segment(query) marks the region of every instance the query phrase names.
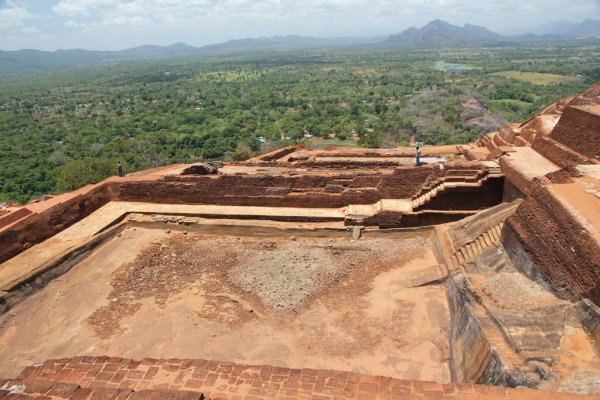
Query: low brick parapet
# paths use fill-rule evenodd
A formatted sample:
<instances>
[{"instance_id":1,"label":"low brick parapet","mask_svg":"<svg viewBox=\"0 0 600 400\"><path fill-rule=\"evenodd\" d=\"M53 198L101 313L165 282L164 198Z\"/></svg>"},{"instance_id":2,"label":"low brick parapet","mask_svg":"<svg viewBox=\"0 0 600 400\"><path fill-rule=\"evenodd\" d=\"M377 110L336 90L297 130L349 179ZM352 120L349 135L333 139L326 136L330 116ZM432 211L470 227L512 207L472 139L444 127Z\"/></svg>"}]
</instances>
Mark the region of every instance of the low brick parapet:
<instances>
[{"instance_id":1,"label":"low brick parapet","mask_svg":"<svg viewBox=\"0 0 600 400\"><path fill-rule=\"evenodd\" d=\"M259 365L249 365L206 360L177 359L161 360L147 358L140 361L111 357L85 357L51 360L38 365L25 368L16 379L0 381L0 399L7 395L12 387L13 393L10 398L27 399L31 398L84 400L89 399L111 399L134 400L157 399L227 399L231 400L296 399L330 400L339 399L385 399L390 400L413 399L477 399L488 400L511 399L599 399L599 396L583 396L521 388L514 389L468 384L446 384L366 375L355 372L311 369L307 368L298 369Z\"/></svg>"}]
</instances>

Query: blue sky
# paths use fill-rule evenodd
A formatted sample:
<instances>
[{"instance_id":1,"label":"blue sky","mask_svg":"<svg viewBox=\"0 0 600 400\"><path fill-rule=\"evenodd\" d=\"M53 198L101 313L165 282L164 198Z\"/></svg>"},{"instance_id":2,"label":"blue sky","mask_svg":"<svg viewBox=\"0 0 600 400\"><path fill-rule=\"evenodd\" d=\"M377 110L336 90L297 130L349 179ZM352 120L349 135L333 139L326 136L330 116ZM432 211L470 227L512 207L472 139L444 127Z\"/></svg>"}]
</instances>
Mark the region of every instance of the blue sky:
<instances>
[{"instance_id":1,"label":"blue sky","mask_svg":"<svg viewBox=\"0 0 600 400\"><path fill-rule=\"evenodd\" d=\"M78 48L98 50L117 50L147 44L167 45L176 42L184 42L197 46L239 38L293 34L327 37L338 36L367 36L397 33L411 26L421 26L437 17L456 24L470 23L485 26L499 33L523 32L545 23L557 20L581 21L586 18L600 19L600 0L478 0L283 0L14 0L0 0L0 49L9 50L28 48L47 50Z\"/></svg>"}]
</instances>

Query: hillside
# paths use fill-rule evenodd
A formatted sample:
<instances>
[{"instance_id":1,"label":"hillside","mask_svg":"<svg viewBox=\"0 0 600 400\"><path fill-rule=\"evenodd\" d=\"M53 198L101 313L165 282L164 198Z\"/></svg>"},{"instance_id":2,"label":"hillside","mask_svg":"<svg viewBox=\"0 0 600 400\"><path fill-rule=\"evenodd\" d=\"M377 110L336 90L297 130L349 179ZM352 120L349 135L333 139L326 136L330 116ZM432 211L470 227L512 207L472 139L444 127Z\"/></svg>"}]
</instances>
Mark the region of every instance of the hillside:
<instances>
[{"instance_id":1,"label":"hillside","mask_svg":"<svg viewBox=\"0 0 600 400\"><path fill-rule=\"evenodd\" d=\"M565 38L573 38L600 37L600 21L598 20L587 19L580 23L575 23L567 21L556 21L542 25L534 29L533 33L539 36L551 36Z\"/></svg>"},{"instance_id":2,"label":"hillside","mask_svg":"<svg viewBox=\"0 0 600 400\"><path fill-rule=\"evenodd\" d=\"M410 28L399 34L390 36L384 43L390 45L396 45L416 47L419 46L431 47L452 46L461 46L496 42L504 39L501 35L494 33L483 27L467 24L462 27L453 25L441 20L435 20L420 28Z\"/></svg>"},{"instance_id":3,"label":"hillside","mask_svg":"<svg viewBox=\"0 0 600 400\"><path fill-rule=\"evenodd\" d=\"M39 73L93 66L101 64L112 64L124 61L174 59L196 57L202 57L221 54L276 51L293 51L308 50L318 48L332 48L344 46L353 46L377 43L381 42L385 37L370 37L356 38L352 37L330 38L321 38L293 35L281 36L239 39L200 47L194 47L184 43L178 43L167 46L147 45L119 51L93 51L80 49L62 50L51 52L35 50L0 51L0 78L31 73Z\"/></svg>"},{"instance_id":4,"label":"hillside","mask_svg":"<svg viewBox=\"0 0 600 400\"><path fill-rule=\"evenodd\" d=\"M179 43L168 46L147 45L120 51L93 51L80 49L62 50L51 52L35 50L0 51L0 77L15 75L21 75L31 73L48 72L57 70L72 69L102 64L108 64L131 60L144 60L187 57L199 54L199 49L183 43Z\"/></svg>"},{"instance_id":5,"label":"hillside","mask_svg":"<svg viewBox=\"0 0 600 400\"><path fill-rule=\"evenodd\" d=\"M561 46L465 48L460 50L376 48L359 50L317 51L213 56L165 62L125 62L91 69L0 80L0 201L24 202L41 195L64 190L62 175L70 173L80 176L87 170L101 176L120 160L127 172L168 164L226 157L240 159L275 146L307 140L312 148L330 145L392 147L418 141L439 145L469 142L509 121L524 120L544 105L559 98L581 91L583 83L576 75L592 76L592 66L600 64L597 47L570 44ZM536 81L528 81L534 71L545 78L552 76L558 84L539 85ZM156 50L153 46L134 50L146 56ZM590 56L588 65L565 61ZM170 51L186 51L186 45L171 46ZM445 61L451 68L439 69L437 61ZM529 63L532 52L536 54L535 63ZM93 169L85 168L93 160ZM555 57L559 50L563 57Z\"/></svg>"},{"instance_id":6,"label":"hillside","mask_svg":"<svg viewBox=\"0 0 600 400\"><path fill-rule=\"evenodd\" d=\"M324 38L293 35L282 36L250 38L232 40L222 43L204 46L198 50L205 54L218 54L232 52L257 51L257 50L266 51L283 51L302 50L314 48L322 48L368 44L379 43L385 38L379 37L352 37Z\"/></svg>"}]
</instances>

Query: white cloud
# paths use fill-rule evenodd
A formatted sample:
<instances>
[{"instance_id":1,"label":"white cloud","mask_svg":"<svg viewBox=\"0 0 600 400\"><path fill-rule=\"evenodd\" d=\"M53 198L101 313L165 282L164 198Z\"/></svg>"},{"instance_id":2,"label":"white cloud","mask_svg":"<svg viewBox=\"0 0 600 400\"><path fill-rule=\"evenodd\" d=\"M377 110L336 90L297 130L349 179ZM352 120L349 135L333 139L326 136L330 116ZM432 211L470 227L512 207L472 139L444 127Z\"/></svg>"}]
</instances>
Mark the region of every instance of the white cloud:
<instances>
[{"instance_id":1,"label":"white cloud","mask_svg":"<svg viewBox=\"0 0 600 400\"><path fill-rule=\"evenodd\" d=\"M56 39L55 47L66 48L78 46L100 49L114 49L149 43L164 44L183 40L197 46L236 38L288 34L296 34L316 36L361 36L397 33L411 26L421 26L433 19L439 18L455 24L469 23L486 26L495 31L508 31L512 26L525 30L550 21L561 19L579 21L597 15L600 0L582 0L575 2L563 0L429 0L43 0L0 0L0 29L4 47L15 47L19 41L28 47L37 47L38 43L29 19L36 18L35 27L45 34L50 32ZM73 35L76 29L83 35Z\"/></svg>"},{"instance_id":2,"label":"white cloud","mask_svg":"<svg viewBox=\"0 0 600 400\"><path fill-rule=\"evenodd\" d=\"M83 23L80 23L73 20L68 20L63 24L67 27L72 28L82 29L87 27L87 24Z\"/></svg>"},{"instance_id":3,"label":"white cloud","mask_svg":"<svg viewBox=\"0 0 600 400\"><path fill-rule=\"evenodd\" d=\"M0 9L0 31L8 31L12 30L16 28L20 28L24 26L24 20L31 16L28 11L24 8L8 0L6 3L7 8Z\"/></svg>"},{"instance_id":4,"label":"white cloud","mask_svg":"<svg viewBox=\"0 0 600 400\"><path fill-rule=\"evenodd\" d=\"M334 25L355 24L376 26L382 22L393 23L403 22L401 29L405 28L408 21L412 21L411 25L418 25L434 18L451 19L485 25L485 22L476 20L479 15L495 15L498 23L512 14L516 16L529 15L529 19L536 15L566 8L564 0L491 0L475 2L471 0L305 0L113 0L61 0L52 9L58 14L73 17L82 17L93 20L97 27L124 26L135 26L140 27L154 22L166 27L179 28L186 26L218 26L229 25L233 28L241 26L255 25L272 21L314 24L318 22ZM584 0L577 3L580 8L591 7L600 0ZM577 6L569 4L569 10Z\"/></svg>"},{"instance_id":5,"label":"white cloud","mask_svg":"<svg viewBox=\"0 0 600 400\"><path fill-rule=\"evenodd\" d=\"M35 27L23 27L22 30L23 32L32 34L37 33L39 33L39 30Z\"/></svg>"},{"instance_id":6,"label":"white cloud","mask_svg":"<svg viewBox=\"0 0 600 400\"><path fill-rule=\"evenodd\" d=\"M150 19L142 16L135 16L119 15L114 17L105 19L103 22L103 26L114 26L135 27L139 27L153 23Z\"/></svg>"},{"instance_id":7,"label":"white cloud","mask_svg":"<svg viewBox=\"0 0 600 400\"><path fill-rule=\"evenodd\" d=\"M119 0L62 0L52 8L53 11L59 14L72 17L77 16L87 16L91 15L96 11L108 8L112 8L118 6L120 2Z\"/></svg>"},{"instance_id":8,"label":"white cloud","mask_svg":"<svg viewBox=\"0 0 600 400\"><path fill-rule=\"evenodd\" d=\"M69 2L61 2L52 8L56 13L61 14L67 16L85 16L90 15L87 7Z\"/></svg>"}]
</instances>

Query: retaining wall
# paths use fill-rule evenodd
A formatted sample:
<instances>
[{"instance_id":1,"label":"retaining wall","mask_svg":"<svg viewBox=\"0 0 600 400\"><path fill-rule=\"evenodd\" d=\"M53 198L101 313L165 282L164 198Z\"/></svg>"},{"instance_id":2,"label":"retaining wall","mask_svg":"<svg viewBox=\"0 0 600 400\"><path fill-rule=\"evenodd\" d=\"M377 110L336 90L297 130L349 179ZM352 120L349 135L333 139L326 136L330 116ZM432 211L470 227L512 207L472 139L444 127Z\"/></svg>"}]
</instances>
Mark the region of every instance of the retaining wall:
<instances>
[{"instance_id":1,"label":"retaining wall","mask_svg":"<svg viewBox=\"0 0 600 400\"><path fill-rule=\"evenodd\" d=\"M167 177L159 181L112 182L108 188L112 196L121 201L134 201L173 204L211 204L248 206L336 208L354 204L372 204L383 198L408 198L416 193L435 171L431 168L399 169L393 173L356 175L351 173L328 175L269 176L259 175L223 175L212 177Z\"/></svg>"},{"instance_id":2,"label":"retaining wall","mask_svg":"<svg viewBox=\"0 0 600 400\"><path fill-rule=\"evenodd\" d=\"M549 137L543 136L539 136L534 142L532 146L533 149L555 164L561 167L565 167L592 163L590 159L578 153L573 150Z\"/></svg>"},{"instance_id":3,"label":"retaining wall","mask_svg":"<svg viewBox=\"0 0 600 400\"><path fill-rule=\"evenodd\" d=\"M359 173L343 172L334 174L270 175L163 176L111 178L96 185L88 186L77 191L56 197L48 201L25 207L31 214L4 228L0 227L0 264L35 244L45 240L82 219L110 201L127 201L169 204L205 204L276 207L301 207L338 208L353 204L373 204L382 199L411 198L427 185L451 171L455 172L461 168L472 169L472 165L468 166L454 165L451 170L440 170L431 166L402 168L386 172ZM490 195L476 196L471 197L491 200ZM497 195L497 201L501 201L501 186Z\"/></svg>"},{"instance_id":4,"label":"retaining wall","mask_svg":"<svg viewBox=\"0 0 600 400\"><path fill-rule=\"evenodd\" d=\"M504 182L504 177L497 178L489 178L478 187L458 187L441 191L424 205L420 206L417 210L478 210L492 207L502 202Z\"/></svg>"},{"instance_id":5,"label":"retaining wall","mask_svg":"<svg viewBox=\"0 0 600 400\"><path fill-rule=\"evenodd\" d=\"M365 219L361 222L356 224L363 224L367 226L377 226L381 229L402 228L431 226L453 222L472 215L477 211L462 211L456 212L434 211L421 211L408 214L404 214L399 212L387 211L382 211L371 217Z\"/></svg>"},{"instance_id":6,"label":"retaining wall","mask_svg":"<svg viewBox=\"0 0 600 400\"><path fill-rule=\"evenodd\" d=\"M12 212L4 214L0 214L0 228L7 226L33 213L28 209L24 207Z\"/></svg>"},{"instance_id":7,"label":"retaining wall","mask_svg":"<svg viewBox=\"0 0 600 400\"><path fill-rule=\"evenodd\" d=\"M77 196L69 196L64 201L60 201L60 197L53 199L53 205L37 212L29 212L26 217L0 231L0 264L28 248L43 241L86 217L111 200L105 183L83 189Z\"/></svg>"},{"instance_id":8,"label":"retaining wall","mask_svg":"<svg viewBox=\"0 0 600 400\"><path fill-rule=\"evenodd\" d=\"M532 190L529 196L517 209L514 215L508 218L503 228L501 240L514 264L527 275L555 293L560 298L575 301L588 297L595 305L600 305L600 248L598 243L585 226L545 187L540 186Z\"/></svg>"}]
</instances>

